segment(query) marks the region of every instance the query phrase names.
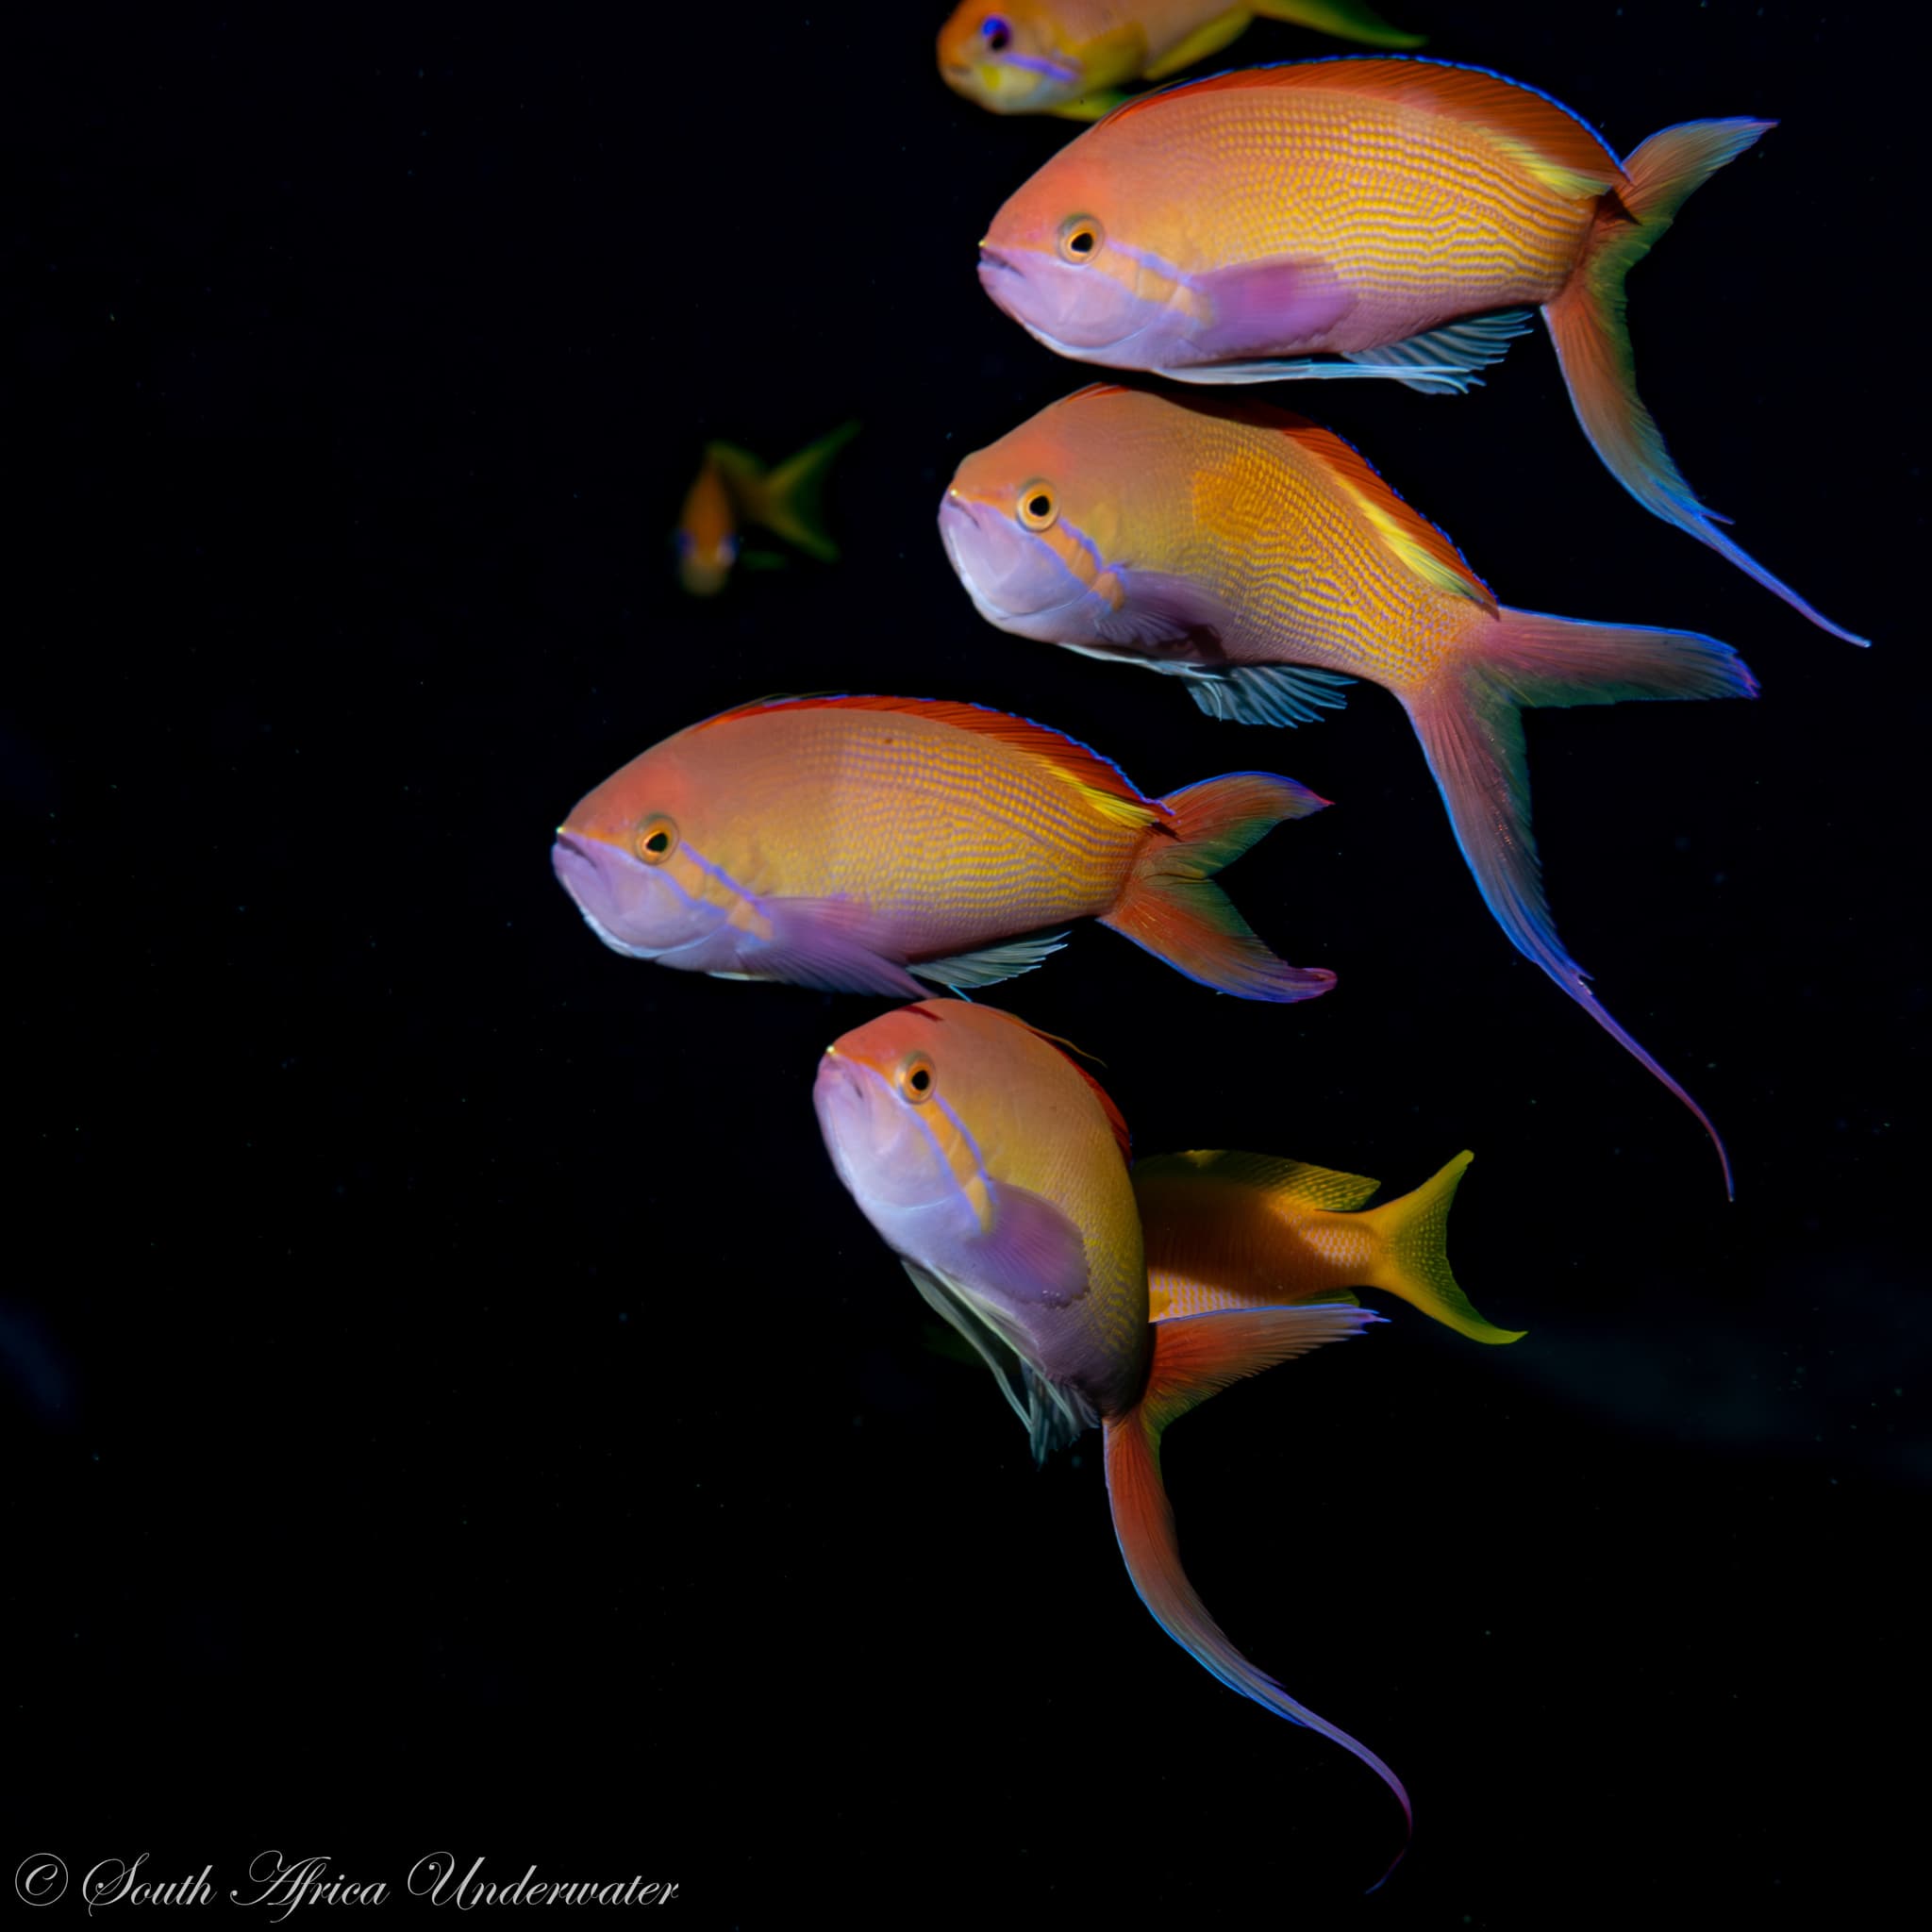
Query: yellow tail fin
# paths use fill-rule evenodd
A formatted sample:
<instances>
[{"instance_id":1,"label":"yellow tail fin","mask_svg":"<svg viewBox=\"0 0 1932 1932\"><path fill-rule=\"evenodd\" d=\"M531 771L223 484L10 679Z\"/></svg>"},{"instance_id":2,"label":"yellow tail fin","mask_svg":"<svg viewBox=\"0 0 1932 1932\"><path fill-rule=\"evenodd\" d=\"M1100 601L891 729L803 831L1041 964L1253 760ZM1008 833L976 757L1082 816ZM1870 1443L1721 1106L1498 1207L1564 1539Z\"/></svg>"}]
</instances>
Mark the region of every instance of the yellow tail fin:
<instances>
[{"instance_id":1,"label":"yellow tail fin","mask_svg":"<svg viewBox=\"0 0 1932 1932\"><path fill-rule=\"evenodd\" d=\"M839 550L823 525L821 499L824 477L833 458L858 433L858 423L848 422L758 477L754 484L741 484L744 513L817 559L828 562L838 560Z\"/></svg>"},{"instance_id":2,"label":"yellow tail fin","mask_svg":"<svg viewBox=\"0 0 1932 1932\"><path fill-rule=\"evenodd\" d=\"M1527 1333L1498 1328L1480 1316L1456 1280L1446 1252L1446 1222L1460 1177L1474 1157L1466 1150L1413 1192L1361 1213L1378 1236L1378 1250L1366 1284L1400 1296L1424 1312L1473 1340L1488 1343L1510 1343Z\"/></svg>"}]
</instances>

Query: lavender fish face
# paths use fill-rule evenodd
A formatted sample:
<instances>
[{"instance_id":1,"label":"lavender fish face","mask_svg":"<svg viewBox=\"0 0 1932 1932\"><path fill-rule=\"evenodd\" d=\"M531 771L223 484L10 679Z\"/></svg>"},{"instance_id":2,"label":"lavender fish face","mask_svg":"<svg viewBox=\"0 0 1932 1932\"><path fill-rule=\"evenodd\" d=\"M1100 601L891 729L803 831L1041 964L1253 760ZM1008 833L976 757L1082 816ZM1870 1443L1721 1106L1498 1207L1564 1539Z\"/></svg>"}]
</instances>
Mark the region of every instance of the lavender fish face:
<instances>
[{"instance_id":1,"label":"lavender fish face","mask_svg":"<svg viewBox=\"0 0 1932 1932\"><path fill-rule=\"evenodd\" d=\"M552 850L553 870L593 932L608 946L625 957L654 960L701 971L728 970L728 908L692 899L668 871L641 860L620 847L565 830L558 833Z\"/></svg>"}]
</instances>

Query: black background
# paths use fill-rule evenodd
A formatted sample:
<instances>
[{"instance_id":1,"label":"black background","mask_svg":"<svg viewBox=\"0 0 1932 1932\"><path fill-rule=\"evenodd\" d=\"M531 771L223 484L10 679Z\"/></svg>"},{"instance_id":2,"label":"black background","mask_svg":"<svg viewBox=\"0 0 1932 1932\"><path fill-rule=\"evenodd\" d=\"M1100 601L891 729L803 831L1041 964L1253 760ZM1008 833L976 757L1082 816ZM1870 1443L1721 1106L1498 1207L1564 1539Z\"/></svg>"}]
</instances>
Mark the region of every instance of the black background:
<instances>
[{"instance_id":1,"label":"black background","mask_svg":"<svg viewBox=\"0 0 1932 1932\"><path fill-rule=\"evenodd\" d=\"M1672 121L1749 111L1784 124L1699 196L1631 285L1643 389L1690 475L1755 553L1876 647L1843 646L1624 497L1582 442L1541 339L1457 403L1377 384L1281 393L1353 438L1516 606L1704 629L1738 645L1765 684L1761 702L1540 714L1529 726L1540 832L1562 928L1610 1006L1709 1107L1738 1163L1734 1207L1696 1124L1506 945L1472 890L1403 717L1373 689L1319 728L1273 735L1206 721L1173 688L985 627L948 572L932 516L956 460L1080 382L975 290L973 244L993 208L1071 130L984 115L940 87L930 47L942 8L392 11L381 26L316 8L14 28L4 80L0 399L10 494L4 693L9 1255L0 1296L11 1846L236 1876L267 1845L396 1887L412 1857L446 1847L498 1876L673 1877L700 1923L1241 1922L1548 1927L1707 1907L1759 1924L1806 1892L1857 1906L1905 1872L1929 1439L1922 1250L1924 441L1912 275L1923 145L1887 74L1916 59L1878 20L1814 5L1391 5L1433 48L1547 87L1624 150ZM829 1172L808 1099L816 1054L869 1003L668 974L598 947L549 874L550 828L607 772L707 711L787 688L971 696L1074 731L1157 792L1236 766L1274 765L1340 802L1240 863L1234 895L1289 957L1341 974L1333 996L1287 1010L1214 998L1097 927L997 999L1098 1053L1141 1148L1249 1146L1413 1184L1472 1146L1450 1246L1476 1304L1529 1339L1483 1351L1414 1316L1226 1394L1174 1437L1167 1468L1193 1580L1248 1653L1397 1767L1417 1801L1415 1849L1383 1893L1358 1899L1396 1844L1395 1807L1352 1759L1220 1689L1146 1618L1114 1550L1094 1442L1039 1474L986 1376L933 1348L926 1313ZM668 534L707 436L780 457L850 415L865 424L835 481L843 562L743 575L709 606L678 591ZM1335 43L1263 22L1240 58L1335 52Z\"/></svg>"}]
</instances>

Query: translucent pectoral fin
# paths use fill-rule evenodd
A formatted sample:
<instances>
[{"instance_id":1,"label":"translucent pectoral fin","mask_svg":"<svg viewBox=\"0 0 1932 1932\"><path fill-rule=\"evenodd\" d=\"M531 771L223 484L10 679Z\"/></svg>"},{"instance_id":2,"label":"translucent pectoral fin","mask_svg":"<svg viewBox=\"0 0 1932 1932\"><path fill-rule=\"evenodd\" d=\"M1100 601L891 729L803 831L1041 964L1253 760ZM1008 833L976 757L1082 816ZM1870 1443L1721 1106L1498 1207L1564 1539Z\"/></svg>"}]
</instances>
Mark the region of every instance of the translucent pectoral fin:
<instances>
[{"instance_id":1,"label":"translucent pectoral fin","mask_svg":"<svg viewBox=\"0 0 1932 1932\"><path fill-rule=\"evenodd\" d=\"M1191 277L1190 286L1207 309L1207 319L1190 331L1190 345L1204 356L1224 359L1319 340L1351 310L1357 298L1341 285L1327 263L1319 259L1271 259L1233 265Z\"/></svg>"},{"instance_id":2,"label":"translucent pectoral fin","mask_svg":"<svg viewBox=\"0 0 1932 1932\"><path fill-rule=\"evenodd\" d=\"M760 911L770 926L769 938L746 941L738 956L738 965L750 974L824 990L871 992L909 999L924 998L926 990L900 964L881 954L870 910L855 902L837 898L792 898L762 902Z\"/></svg>"}]
</instances>

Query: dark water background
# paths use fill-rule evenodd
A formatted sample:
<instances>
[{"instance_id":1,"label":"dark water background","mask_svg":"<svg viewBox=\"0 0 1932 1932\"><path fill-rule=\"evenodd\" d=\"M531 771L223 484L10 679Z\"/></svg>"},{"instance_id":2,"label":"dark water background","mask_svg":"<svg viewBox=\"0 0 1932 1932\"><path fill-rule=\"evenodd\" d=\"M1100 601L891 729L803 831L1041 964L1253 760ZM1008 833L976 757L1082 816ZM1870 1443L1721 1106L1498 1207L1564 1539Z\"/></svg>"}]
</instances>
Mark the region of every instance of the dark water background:
<instances>
[{"instance_id":1,"label":"dark water background","mask_svg":"<svg viewBox=\"0 0 1932 1932\"><path fill-rule=\"evenodd\" d=\"M1734 1207L1695 1123L1508 948L1481 908L1397 707L1368 687L1331 723L1273 735L1207 721L1170 686L1003 636L975 618L935 540L934 508L954 462L1080 381L975 289L973 244L992 209L1071 130L984 115L941 89L930 47L943 8L540 11L66 18L11 40L0 119L0 420L13 491L0 749L7 808L8 1262L1 1288L8 1844L234 1876L265 1845L394 1886L421 1852L487 1857L490 1876L675 1877L697 1923L1338 1923L1544 1927L1712 1910L1753 1925L1814 1894L1844 1924L1908 1874L1928 1479L1924 1173L1924 434L1911 281L1921 145L1884 75L1916 58L1881 22L1817 5L1390 6L1434 47L1547 88L1625 150L1670 122L1748 111L1785 124L1699 194L1631 286L1642 386L1689 475L1757 554L1877 648L1840 644L1625 499L1586 449L1541 337L1459 402L1374 384L1276 391L1352 437L1514 605L1708 630L1746 654L1761 702L1538 714L1529 727L1540 830L1562 927L1608 1004L1707 1103L1738 1163ZM1530 1338L1487 1352L1413 1316L1223 1396L1174 1434L1167 1463L1191 1573L1237 1641L1406 1776L1419 1834L1391 1887L1357 1900L1396 1843L1394 1807L1352 1759L1218 1688L1149 1622L1121 1572L1095 1451L1037 1474L986 1376L931 1349L925 1311L829 1173L808 1099L816 1054L871 1003L660 973L600 949L549 875L549 829L589 785L683 723L772 690L845 688L977 698L1084 736L1152 790L1270 763L1339 801L1241 862L1235 896L1291 958L1340 971L1336 994L1290 1010L1213 998L1098 928L998 1000L1097 1052L1141 1148L1249 1146L1413 1184L1472 1146L1451 1251L1478 1306ZM833 505L845 562L742 577L708 607L676 590L667 535L706 437L780 456L856 415ZM1242 59L1335 52L1335 42L1262 23Z\"/></svg>"}]
</instances>

